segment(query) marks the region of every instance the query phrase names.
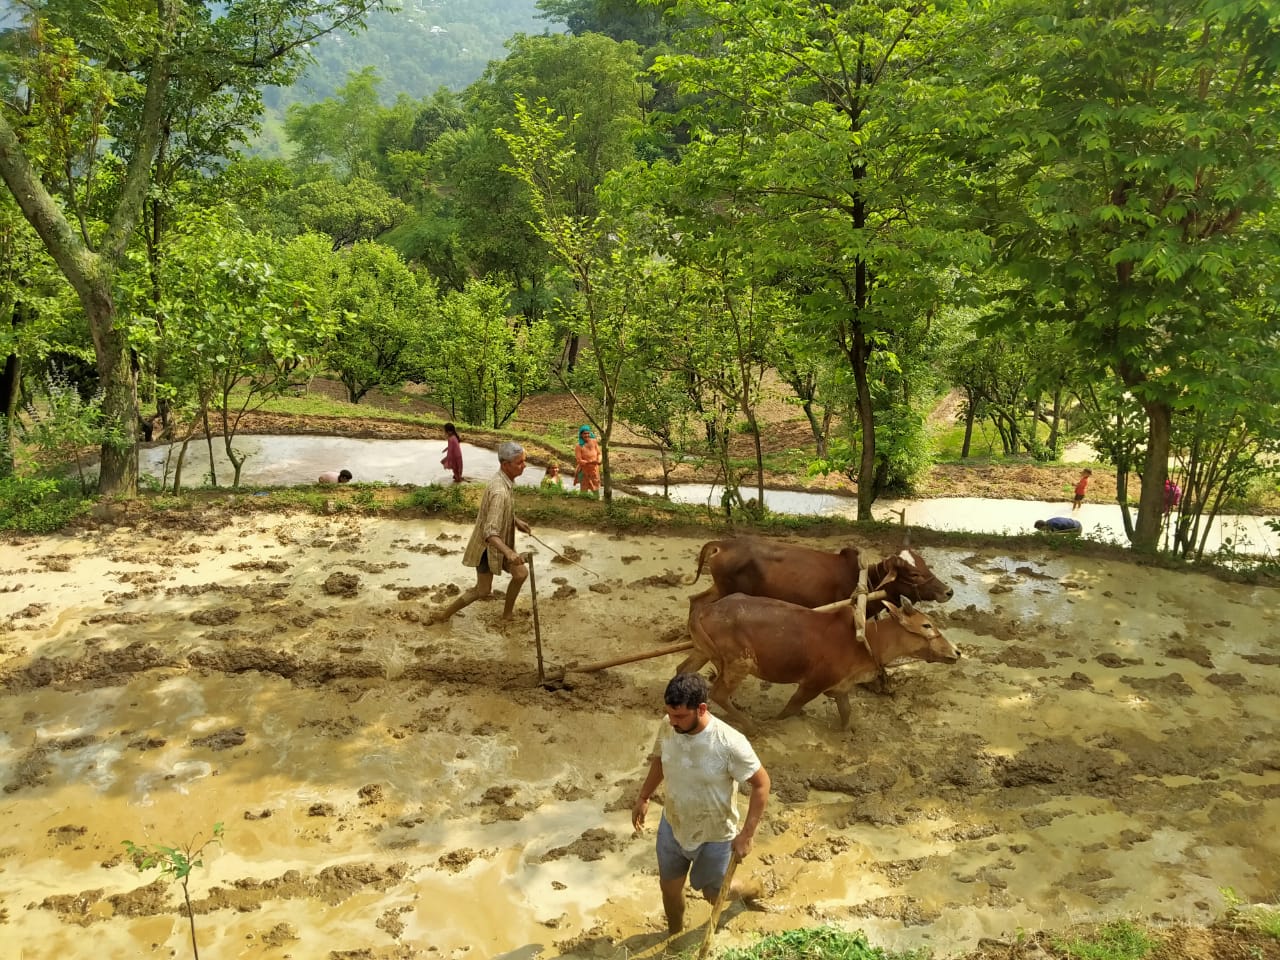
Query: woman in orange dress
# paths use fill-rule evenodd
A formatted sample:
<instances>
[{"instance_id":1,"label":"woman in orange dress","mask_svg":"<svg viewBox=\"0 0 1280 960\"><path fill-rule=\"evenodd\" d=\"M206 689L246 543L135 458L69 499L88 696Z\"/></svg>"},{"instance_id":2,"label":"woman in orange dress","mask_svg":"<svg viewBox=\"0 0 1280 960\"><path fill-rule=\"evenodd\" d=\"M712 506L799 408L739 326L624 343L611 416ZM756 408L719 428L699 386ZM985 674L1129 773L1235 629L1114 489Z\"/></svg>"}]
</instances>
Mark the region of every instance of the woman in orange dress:
<instances>
[{"instance_id":1,"label":"woman in orange dress","mask_svg":"<svg viewBox=\"0 0 1280 960\"><path fill-rule=\"evenodd\" d=\"M575 472L574 484L584 492L593 493L599 490L600 486L599 466L601 461L601 454L599 445L589 425L583 425L578 434L578 444L575 451L577 468Z\"/></svg>"}]
</instances>

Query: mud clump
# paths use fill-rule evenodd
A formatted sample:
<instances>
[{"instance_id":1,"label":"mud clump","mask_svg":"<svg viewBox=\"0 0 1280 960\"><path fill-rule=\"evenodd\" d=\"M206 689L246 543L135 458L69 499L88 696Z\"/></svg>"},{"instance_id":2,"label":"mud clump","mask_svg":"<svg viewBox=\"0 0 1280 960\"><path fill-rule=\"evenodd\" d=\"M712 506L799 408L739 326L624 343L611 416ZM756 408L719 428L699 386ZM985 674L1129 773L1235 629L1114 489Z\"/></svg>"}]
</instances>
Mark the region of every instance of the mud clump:
<instances>
[{"instance_id":1,"label":"mud clump","mask_svg":"<svg viewBox=\"0 0 1280 960\"><path fill-rule=\"evenodd\" d=\"M380 784L366 784L359 789L358 794L361 806L366 806L375 805L382 802L385 798L385 792L383 788Z\"/></svg>"},{"instance_id":2,"label":"mud clump","mask_svg":"<svg viewBox=\"0 0 1280 960\"><path fill-rule=\"evenodd\" d=\"M93 652L82 657L37 657L26 666L0 674L0 686L6 687L12 694L45 687L87 683L95 687L123 685L134 675L154 669L176 665L178 661L154 646L139 641L120 649Z\"/></svg>"},{"instance_id":3,"label":"mud clump","mask_svg":"<svg viewBox=\"0 0 1280 960\"><path fill-rule=\"evenodd\" d=\"M586 862L602 860L606 854L621 850L625 844L624 840L616 834L602 828L594 828L584 832L578 839L567 845L550 849L540 858L539 862L549 862L568 856L575 856Z\"/></svg>"},{"instance_id":4,"label":"mud clump","mask_svg":"<svg viewBox=\"0 0 1280 960\"><path fill-rule=\"evenodd\" d=\"M580 562L585 555L583 551L571 545L565 545L559 555L553 555L550 563L561 565Z\"/></svg>"},{"instance_id":5,"label":"mud clump","mask_svg":"<svg viewBox=\"0 0 1280 960\"><path fill-rule=\"evenodd\" d=\"M297 929L293 924L282 922L277 924L270 930L260 934L260 941L268 947L279 947L289 942L299 940Z\"/></svg>"},{"instance_id":6,"label":"mud clump","mask_svg":"<svg viewBox=\"0 0 1280 960\"><path fill-rule=\"evenodd\" d=\"M232 622L241 616L241 611L228 606L221 606L204 610L196 611L190 615L189 619L194 623L206 626L220 626Z\"/></svg>"},{"instance_id":7,"label":"mud clump","mask_svg":"<svg viewBox=\"0 0 1280 960\"><path fill-rule=\"evenodd\" d=\"M441 869L456 873L462 871L474 860L478 858L486 858L495 854L497 850L483 850L479 851L468 848L461 848L438 857L437 866Z\"/></svg>"},{"instance_id":8,"label":"mud clump","mask_svg":"<svg viewBox=\"0 0 1280 960\"><path fill-rule=\"evenodd\" d=\"M247 737L246 731L241 727L231 727L191 741L194 746L206 747L214 751L219 751L243 745L246 741Z\"/></svg>"},{"instance_id":9,"label":"mud clump","mask_svg":"<svg viewBox=\"0 0 1280 960\"><path fill-rule=\"evenodd\" d=\"M1179 673L1172 673L1164 677L1156 678L1142 678L1127 676L1122 676L1120 681L1147 695L1157 694L1165 694L1177 697L1191 697L1195 692Z\"/></svg>"},{"instance_id":10,"label":"mud clump","mask_svg":"<svg viewBox=\"0 0 1280 960\"><path fill-rule=\"evenodd\" d=\"M282 573L289 569L290 563L280 560L266 560L264 561L246 561L232 564L230 568L241 571L266 571L274 573Z\"/></svg>"},{"instance_id":11,"label":"mud clump","mask_svg":"<svg viewBox=\"0 0 1280 960\"><path fill-rule=\"evenodd\" d=\"M64 825L59 827L51 828L47 831L47 835L53 838L56 843L60 845L71 844L87 833L87 827L76 825Z\"/></svg>"},{"instance_id":12,"label":"mud clump","mask_svg":"<svg viewBox=\"0 0 1280 960\"><path fill-rule=\"evenodd\" d=\"M360 578L355 574L335 572L326 579L322 586L322 590L327 596L355 597L360 588Z\"/></svg>"},{"instance_id":13,"label":"mud clump","mask_svg":"<svg viewBox=\"0 0 1280 960\"><path fill-rule=\"evenodd\" d=\"M168 911L169 887L168 881L162 878L147 885L126 893L113 895L107 898L116 916L134 917L153 916Z\"/></svg>"}]
</instances>

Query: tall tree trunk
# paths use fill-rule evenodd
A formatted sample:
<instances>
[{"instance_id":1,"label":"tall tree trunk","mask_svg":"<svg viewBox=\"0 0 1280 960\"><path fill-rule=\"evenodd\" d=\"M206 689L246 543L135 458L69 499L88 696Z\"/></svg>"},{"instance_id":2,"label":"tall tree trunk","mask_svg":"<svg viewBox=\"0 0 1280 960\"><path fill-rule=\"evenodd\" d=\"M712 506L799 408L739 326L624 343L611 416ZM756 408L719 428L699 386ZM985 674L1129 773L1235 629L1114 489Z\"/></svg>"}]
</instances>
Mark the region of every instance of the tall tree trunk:
<instances>
[{"instance_id":1,"label":"tall tree trunk","mask_svg":"<svg viewBox=\"0 0 1280 960\"><path fill-rule=\"evenodd\" d=\"M99 495L130 498L137 494L138 458L137 451L139 420L136 371L132 354L123 331L112 328L104 338L98 357L98 368L103 390L103 414L109 432L102 445L99 484Z\"/></svg>"},{"instance_id":2,"label":"tall tree trunk","mask_svg":"<svg viewBox=\"0 0 1280 960\"><path fill-rule=\"evenodd\" d=\"M974 396L970 394L966 405L965 418L965 429L961 453L961 459L967 459L970 455L972 435L976 416L976 402Z\"/></svg>"},{"instance_id":3,"label":"tall tree trunk","mask_svg":"<svg viewBox=\"0 0 1280 960\"><path fill-rule=\"evenodd\" d=\"M1172 413L1170 404L1152 401L1143 403L1148 422L1147 444L1141 486L1138 515L1132 539L1135 550L1154 553L1159 547L1160 531L1163 514L1164 485L1167 478L1171 431Z\"/></svg>"},{"instance_id":4,"label":"tall tree trunk","mask_svg":"<svg viewBox=\"0 0 1280 960\"><path fill-rule=\"evenodd\" d=\"M874 416L868 373L869 352L861 328L856 327L853 337L853 350L850 357L855 379L859 423L861 438L861 454L858 473L858 506L857 519L861 521L873 520L871 508L877 494L875 472L876 462Z\"/></svg>"},{"instance_id":5,"label":"tall tree trunk","mask_svg":"<svg viewBox=\"0 0 1280 960\"><path fill-rule=\"evenodd\" d=\"M6 357L3 369L0 373L0 415L4 420L6 429L0 440L4 448L0 450L0 477L11 475L13 467L14 435L13 425L21 379L21 358L16 354L11 354Z\"/></svg>"}]
</instances>

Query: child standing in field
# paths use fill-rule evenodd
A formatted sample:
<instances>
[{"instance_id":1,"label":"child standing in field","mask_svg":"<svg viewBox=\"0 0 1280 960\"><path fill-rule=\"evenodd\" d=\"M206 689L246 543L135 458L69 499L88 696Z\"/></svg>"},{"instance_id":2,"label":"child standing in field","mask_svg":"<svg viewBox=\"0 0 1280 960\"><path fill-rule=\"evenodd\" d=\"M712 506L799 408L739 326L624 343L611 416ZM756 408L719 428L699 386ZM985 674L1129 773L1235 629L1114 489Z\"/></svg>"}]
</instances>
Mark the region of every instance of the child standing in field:
<instances>
[{"instance_id":1,"label":"child standing in field","mask_svg":"<svg viewBox=\"0 0 1280 960\"><path fill-rule=\"evenodd\" d=\"M1072 512L1077 511L1083 502L1088 484L1092 474L1091 469L1085 468L1082 472L1080 477L1074 489L1074 496L1072 508Z\"/></svg>"},{"instance_id":2,"label":"child standing in field","mask_svg":"<svg viewBox=\"0 0 1280 960\"><path fill-rule=\"evenodd\" d=\"M446 422L444 429L447 441L447 445L441 465L452 472L453 482L458 483L462 482L463 476L463 462L460 439L454 424Z\"/></svg>"}]
</instances>

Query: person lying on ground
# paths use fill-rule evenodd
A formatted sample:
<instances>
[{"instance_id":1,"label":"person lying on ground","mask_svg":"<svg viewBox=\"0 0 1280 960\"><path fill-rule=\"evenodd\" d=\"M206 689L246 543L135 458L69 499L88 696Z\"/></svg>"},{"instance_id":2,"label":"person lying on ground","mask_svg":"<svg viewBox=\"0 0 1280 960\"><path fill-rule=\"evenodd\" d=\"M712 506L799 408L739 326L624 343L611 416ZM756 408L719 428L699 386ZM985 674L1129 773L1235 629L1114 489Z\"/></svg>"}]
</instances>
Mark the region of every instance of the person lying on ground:
<instances>
[{"instance_id":1,"label":"person lying on ground","mask_svg":"<svg viewBox=\"0 0 1280 960\"><path fill-rule=\"evenodd\" d=\"M329 485L347 483L351 481L353 476L351 472L345 468L339 471L331 471L320 474L318 478L318 483L322 485Z\"/></svg>"},{"instance_id":2,"label":"person lying on ground","mask_svg":"<svg viewBox=\"0 0 1280 960\"><path fill-rule=\"evenodd\" d=\"M1054 534L1078 534L1082 532L1082 524L1075 519L1063 517L1053 517L1047 520L1038 520L1033 524L1038 531Z\"/></svg>"}]
</instances>

